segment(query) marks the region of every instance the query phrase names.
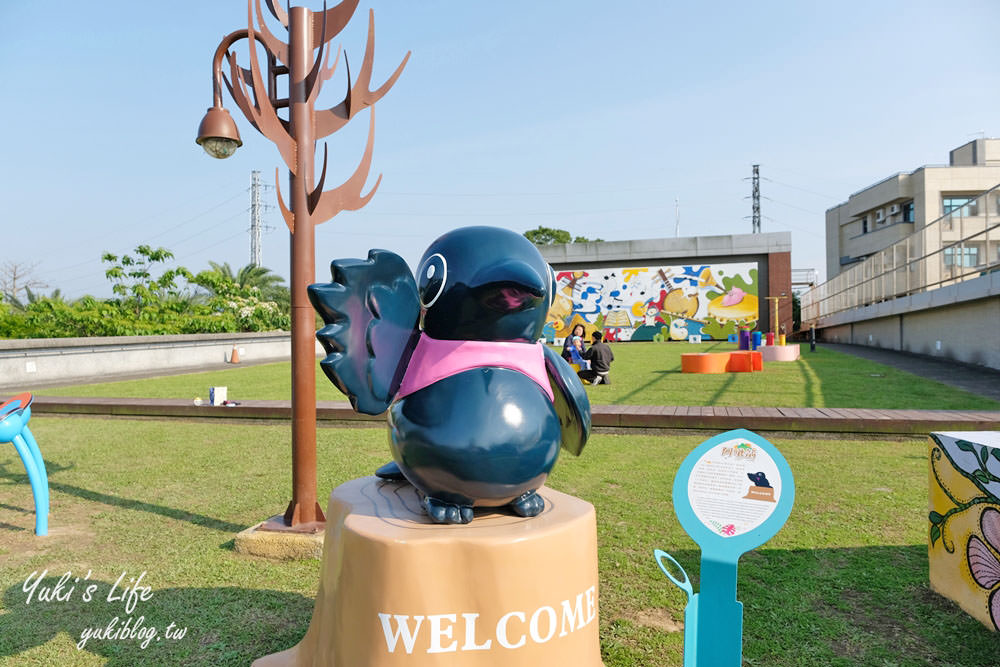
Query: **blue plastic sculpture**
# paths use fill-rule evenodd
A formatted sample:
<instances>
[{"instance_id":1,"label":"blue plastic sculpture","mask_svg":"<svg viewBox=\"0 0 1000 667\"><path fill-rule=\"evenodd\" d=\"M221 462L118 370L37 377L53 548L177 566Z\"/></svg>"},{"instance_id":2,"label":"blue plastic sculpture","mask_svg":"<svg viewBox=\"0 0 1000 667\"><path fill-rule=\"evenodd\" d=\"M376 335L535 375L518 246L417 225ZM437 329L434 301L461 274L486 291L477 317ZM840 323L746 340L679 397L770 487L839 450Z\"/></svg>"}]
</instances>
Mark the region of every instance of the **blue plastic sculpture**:
<instances>
[{"instance_id":1,"label":"blue plastic sculpture","mask_svg":"<svg viewBox=\"0 0 1000 667\"><path fill-rule=\"evenodd\" d=\"M43 459L36 441L27 425L31 415L30 406L33 400L31 393L23 393L9 399L0 405L0 443L9 442L13 444L21 459L26 470L32 490L36 515L35 535L44 536L48 533L49 493L47 475Z\"/></svg>"},{"instance_id":2,"label":"blue plastic sculpture","mask_svg":"<svg viewBox=\"0 0 1000 667\"><path fill-rule=\"evenodd\" d=\"M437 523L469 523L475 506L507 506L519 516L535 516L543 510L544 500L536 494L556 461L560 446L579 456L590 433L590 406L585 392L573 369L556 353L538 342L555 289L554 273L531 242L511 230L488 227L459 228L438 238L423 254L415 280L403 258L386 250L371 250L367 260L339 259L331 263L332 283L309 286L310 299L326 324L316 335L328 353L320 366L360 413L379 414L387 410L393 461L376 471L381 478L407 480L422 494L424 511Z\"/></svg>"},{"instance_id":3,"label":"blue plastic sculpture","mask_svg":"<svg viewBox=\"0 0 1000 667\"><path fill-rule=\"evenodd\" d=\"M795 495L794 479L788 463L774 445L751 431L739 429L720 434L702 443L685 458L675 477L672 491L674 508L682 527L701 548L700 591L695 594L685 570L666 552L656 549L653 554L662 572L686 594L688 600L685 610L684 667L739 667L742 663L743 604L736 599L738 562L742 554L763 544L778 532L790 515Z\"/></svg>"}]
</instances>

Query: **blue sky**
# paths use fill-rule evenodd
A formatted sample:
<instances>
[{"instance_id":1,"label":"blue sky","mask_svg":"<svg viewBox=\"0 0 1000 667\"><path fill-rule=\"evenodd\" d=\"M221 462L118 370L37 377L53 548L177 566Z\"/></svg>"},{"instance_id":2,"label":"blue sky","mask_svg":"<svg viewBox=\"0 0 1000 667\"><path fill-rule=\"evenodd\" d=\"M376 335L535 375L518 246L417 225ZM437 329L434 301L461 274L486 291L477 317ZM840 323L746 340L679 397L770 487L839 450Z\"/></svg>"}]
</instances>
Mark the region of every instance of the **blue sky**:
<instances>
[{"instance_id":1,"label":"blue sky","mask_svg":"<svg viewBox=\"0 0 1000 667\"><path fill-rule=\"evenodd\" d=\"M362 3L351 24L337 39L356 71L363 53L367 8L375 8L375 84L387 78L408 50L414 54L394 89L378 104L372 181L382 172L381 189L365 209L340 215L317 228L317 280L327 280L330 259L365 256L371 246L393 249L413 264L433 238L453 227L486 223L521 231L543 225L608 240L673 237L678 199L681 235L750 233L750 165L761 164L763 231L792 231L794 268L824 268L823 212L857 190L898 171L946 162L950 150L980 135L997 136L1000 2L614 2L396 2ZM228 161L210 159L194 142L197 126L211 100L211 57L222 35L246 25L246 4L236 0L193 3L108 2L1 3L0 46L5 64L0 171L4 200L0 261L36 265L32 276L70 295L109 295L100 254L127 252L141 242L166 247L195 272L212 260L241 266L249 261L249 181L253 168L272 186L280 159L274 146L246 123L226 93L225 104L237 119L245 145ZM330 139L330 187L352 173L363 150L367 112ZM264 265L288 276L288 233L276 208L265 215ZM339 103L345 84L342 67L321 93L320 108ZM248 56L244 42L236 48L245 67ZM274 189L264 199L274 206Z\"/></svg>"}]
</instances>

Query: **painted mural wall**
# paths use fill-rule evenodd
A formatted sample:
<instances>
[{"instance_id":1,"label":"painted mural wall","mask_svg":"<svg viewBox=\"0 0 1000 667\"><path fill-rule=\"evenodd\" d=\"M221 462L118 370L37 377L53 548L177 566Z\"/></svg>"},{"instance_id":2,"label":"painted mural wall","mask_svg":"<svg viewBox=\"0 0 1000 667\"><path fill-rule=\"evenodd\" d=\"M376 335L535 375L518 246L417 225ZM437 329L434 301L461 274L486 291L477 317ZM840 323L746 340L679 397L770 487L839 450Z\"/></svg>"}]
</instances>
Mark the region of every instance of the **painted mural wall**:
<instances>
[{"instance_id":1,"label":"painted mural wall","mask_svg":"<svg viewBox=\"0 0 1000 667\"><path fill-rule=\"evenodd\" d=\"M577 324L583 324L589 336L592 331L601 330L607 339L614 341L648 341L687 340L689 335L700 335L703 340L724 338L737 332L739 326L754 327L759 317L757 262L723 264L604 268L556 272L557 290L544 333L548 340L565 337Z\"/></svg>"},{"instance_id":2,"label":"painted mural wall","mask_svg":"<svg viewBox=\"0 0 1000 667\"><path fill-rule=\"evenodd\" d=\"M930 471L928 529L929 577L932 590L956 602L961 608L991 629L1000 631L1000 432L968 432L964 433L932 433L929 448Z\"/></svg>"}]
</instances>

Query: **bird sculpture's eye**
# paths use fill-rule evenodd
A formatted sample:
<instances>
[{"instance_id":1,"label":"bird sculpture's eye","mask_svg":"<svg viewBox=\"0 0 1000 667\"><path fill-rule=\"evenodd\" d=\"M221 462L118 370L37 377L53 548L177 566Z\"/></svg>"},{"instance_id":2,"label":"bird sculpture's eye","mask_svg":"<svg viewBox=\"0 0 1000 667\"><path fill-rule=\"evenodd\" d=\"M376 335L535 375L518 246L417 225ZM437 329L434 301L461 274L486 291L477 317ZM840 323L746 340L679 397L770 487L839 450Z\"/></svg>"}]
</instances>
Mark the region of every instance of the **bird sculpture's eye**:
<instances>
[{"instance_id":1,"label":"bird sculpture's eye","mask_svg":"<svg viewBox=\"0 0 1000 667\"><path fill-rule=\"evenodd\" d=\"M550 278L550 282L548 298L548 308L552 308L551 307L553 303L557 287L557 283L556 276L554 270L551 265L547 265L549 272Z\"/></svg>"},{"instance_id":2,"label":"bird sculpture's eye","mask_svg":"<svg viewBox=\"0 0 1000 667\"><path fill-rule=\"evenodd\" d=\"M418 288L421 304L425 308L431 307L443 291L447 280L447 262L441 253L435 253L426 259L421 265L417 272Z\"/></svg>"}]
</instances>

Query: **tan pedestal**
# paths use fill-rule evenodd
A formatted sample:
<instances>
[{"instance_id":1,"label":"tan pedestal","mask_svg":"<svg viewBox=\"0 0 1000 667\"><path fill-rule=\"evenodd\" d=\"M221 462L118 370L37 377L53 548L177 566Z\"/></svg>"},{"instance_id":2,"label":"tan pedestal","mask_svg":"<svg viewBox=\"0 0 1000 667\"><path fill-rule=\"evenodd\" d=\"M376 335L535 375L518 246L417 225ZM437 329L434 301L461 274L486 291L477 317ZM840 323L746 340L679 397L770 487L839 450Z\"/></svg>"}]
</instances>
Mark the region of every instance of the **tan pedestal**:
<instances>
[{"instance_id":1,"label":"tan pedestal","mask_svg":"<svg viewBox=\"0 0 1000 667\"><path fill-rule=\"evenodd\" d=\"M406 483L382 482L370 476L343 484L332 492L329 500L321 580L311 623L303 640L291 649L259 659L254 666L300 665L337 667L453 665L491 667L531 665L601 667L598 627L598 575L595 513L591 504L548 488L539 490L547 504L542 515L526 519L503 512L479 510L469 525L436 525L423 514L415 490Z\"/></svg>"}]
</instances>

